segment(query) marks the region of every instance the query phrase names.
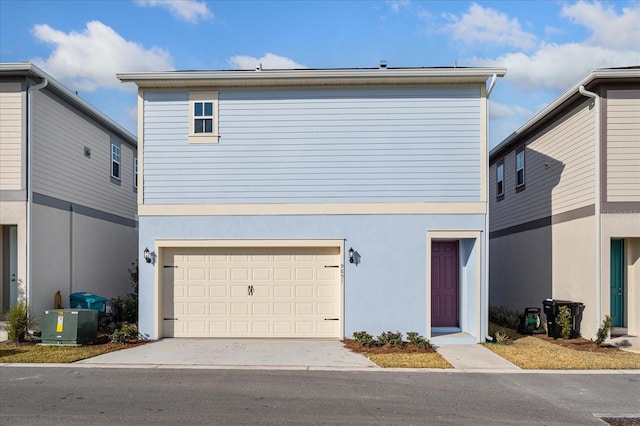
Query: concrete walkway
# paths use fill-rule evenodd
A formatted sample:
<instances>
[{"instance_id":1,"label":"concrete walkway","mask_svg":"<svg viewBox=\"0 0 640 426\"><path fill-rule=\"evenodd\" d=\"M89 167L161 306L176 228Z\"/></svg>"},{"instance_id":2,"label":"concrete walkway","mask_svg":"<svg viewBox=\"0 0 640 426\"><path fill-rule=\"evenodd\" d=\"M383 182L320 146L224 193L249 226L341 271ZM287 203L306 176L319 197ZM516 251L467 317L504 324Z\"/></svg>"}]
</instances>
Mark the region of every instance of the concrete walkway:
<instances>
[{"instance_id":1,"label":"concrete walkway","mask_svg":"<svg viewBox=\"0 0 640 426\"><path fill-rule=\"evenodd\" d=\"M456 369L466 371L484 372L487 371L511 371L520 370L520 368L486 348L479 344L451 344L447 345L438 345L436 349L439 354L444 358Z\"/></svg>"}]
</instances>

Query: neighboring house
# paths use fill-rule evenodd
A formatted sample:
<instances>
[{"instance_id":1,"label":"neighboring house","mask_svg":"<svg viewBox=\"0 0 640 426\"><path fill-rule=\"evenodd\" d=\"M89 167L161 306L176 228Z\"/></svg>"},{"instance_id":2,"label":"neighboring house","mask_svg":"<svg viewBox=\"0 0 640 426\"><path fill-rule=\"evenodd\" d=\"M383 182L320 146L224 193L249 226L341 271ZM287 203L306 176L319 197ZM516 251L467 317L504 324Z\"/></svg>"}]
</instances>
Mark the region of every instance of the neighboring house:
<instances>
[{"instance_id":1,"label":"neighboring house","mask_svg":"<svg viewBox=\"0 0 640 426\"><path fill-rule=\"evenodd\" d=\"M140 329L152 337L246 337L341 338L362 330L375 334L385 331L415 331L431 339L445 332L466 342L484 341L487 326L486 233L488 149L487 140L487 79L505 75L505 69L429 68L381 69L269 70L136 73L117 75L124 82L135 82L139 87L139 134L141 146L139 205L140 251L149 248L151 263L140 266Z\"/></svg>"},{"instance_id":2,"label":"neighboring house","mask_svg":"<svg viewBox=\"0 0 640 426\"><path fill-rule=\"evenodd\" d=\"M507 306L520 311L529 306L542 307L542 301L547 298L576 301L586 304L582 317L581 330L585 337L593 337L607 314L611 316L618 333L640 334L640 67L596 70L566 92L490 152L490 304Z\"/></svg>"},{"instance_id":3,"label":"neighboring house","mask_svg":"<svg viewBox=\"0 0 640 426\"><path fill-rule=\"evenodd\" d=\"M36 318L40 318L43 310L53 308L55 293L60 290L64 307L69 307L69 295L74 292L87 291L108 297L130 293L128 269L137 256L136 185L136 137L98 111L32 63L0 63L0 260L2 275L1 309L5 313L20 299L26 300Z\"/></svg>"}]
</instances>

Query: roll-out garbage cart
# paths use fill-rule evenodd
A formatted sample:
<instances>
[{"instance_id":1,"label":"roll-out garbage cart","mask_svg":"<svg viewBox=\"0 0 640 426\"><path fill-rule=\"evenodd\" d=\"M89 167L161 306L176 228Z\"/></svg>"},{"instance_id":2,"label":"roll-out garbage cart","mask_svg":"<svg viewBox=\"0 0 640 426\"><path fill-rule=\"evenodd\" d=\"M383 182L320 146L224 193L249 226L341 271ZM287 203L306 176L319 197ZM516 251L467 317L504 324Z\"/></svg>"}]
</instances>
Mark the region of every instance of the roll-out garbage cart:
<instances>
[{"instance_id":1,"label":"roll-out garbage cart","mask_svg":"<svg viewBox=\"0 0 640 426\"><path fill-rule=\"evenodd\" d=\"M562 327L558 324L560 309L563 306L567 307L568 312L570 316L571 326L570 338L580 337L580 324L585 306L583 303L566 300L546 299L542 301L542 302L547 321L547 335L556 339L562 337Z\"/></svg>"},{"instance_id":2,"label":"roll-out garbage cart","mask_svg":"<svg viewBox=\"0 0 640 426\"><path fill-rule=\"evenodd\" d=\"M106 304L108 299L102 296L87 292L77 292L70 295L70 308L93 309L98 311L101 313L105 313L106 309Z\"/></svg>"}]
</instances>

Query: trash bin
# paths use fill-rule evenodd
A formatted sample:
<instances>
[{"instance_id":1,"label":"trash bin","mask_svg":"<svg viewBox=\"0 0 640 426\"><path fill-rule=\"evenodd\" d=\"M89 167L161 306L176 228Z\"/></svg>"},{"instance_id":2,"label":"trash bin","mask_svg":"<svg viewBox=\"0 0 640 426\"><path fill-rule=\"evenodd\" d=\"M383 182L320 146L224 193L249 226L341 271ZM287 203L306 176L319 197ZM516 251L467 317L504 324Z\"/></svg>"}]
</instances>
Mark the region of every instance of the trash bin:
<instances>
[{"instance_id":1,"label":"trash bin","mask_svg":"<svg viewBox=\"0 0 640 426\"><path fill-rule=\"evenodd\" d=\"M96 310L101 314L106 313L106 303L108 300L107 298L94 294L87 292L78 292L70 294L70 307L73 308L92 309Z\"/></svg>"},{"instance_id":2,"label":"trash bin","mask_svg":"<svg viewBox=\"0 0 640 426\"><path fill-rule=\"evenodd\" d=\"M570 315L571 321L571 330L569 338L580 337L580 325L585 305L579 302L564 300L546 299L542 301L544 310L547 320L547 335L556 339L562 337L562 329L558 322L558 314L559 316L561 306L566 306Z\"/></svg>"},{"instance_id":3,"label":"trash bin","mask_svg":"<svg viewBox=\"0 0 640 426\"><path fill-rule=\"evenodd\" d=\"M53 344L58 345L64 345L79 346L83 344L96 341L97 337L98 311L94 309L56 309L44 311L42 326L42 344L49 345Z\"/></svg>"}]
</instances>

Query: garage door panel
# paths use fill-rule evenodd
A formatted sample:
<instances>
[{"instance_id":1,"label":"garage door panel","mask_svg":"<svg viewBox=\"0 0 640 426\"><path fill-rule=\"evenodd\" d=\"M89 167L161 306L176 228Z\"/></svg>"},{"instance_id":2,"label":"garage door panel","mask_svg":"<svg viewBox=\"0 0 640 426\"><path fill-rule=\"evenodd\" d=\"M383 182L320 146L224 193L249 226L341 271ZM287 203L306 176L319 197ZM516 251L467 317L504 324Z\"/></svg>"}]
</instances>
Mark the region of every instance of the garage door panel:
<instances>
[{"instance_id":1,"label":"garage door panel","mask_svg":"<svg viewBox=\"0 0 640 426\"><path fill-rule=\"evenodd\" d=\"M290 268L274 268L273 271L273 280L278 281L291 281L292 279L292 272Z\"/></svg>"},{"instance_id":2,"label":"garage door panel","mask_svg":"<svg viewBox=\"0 0 640 426\"><path fill-rule=\"evenodd\" d=\"M252 310L252 314L255 315L271 315L271 306L273 306L269 303L253 303L251 304Z\"/></svg>"},{"instance_id":3,"label":"garage door panel","mask_svg":"<svg viewBox=\"0 0 640 426\"><path fill-rule=\"evenodd\" d=\"M231 271L231 281L245 281L245 282L249 280L249 269L247 268L232 268Z\"/></svg>"},{"instance_id":4,"label":"garage door panel","mask_svg":"<svg viewBox=\"0 0 640 426\"><path fill-rule=\"evenodd\" d=\"M274 315L281 316L291 316L293 313L293 304L291 303L279 303L277 302L273 304L273 311Z\"/></svg>"},{"instance_id":5,"label":"garage door panel","mask_svg":"<svg viewBox=\"0 0 640 426\"><path fill-rule=\"evenodd\" d=\"M230 314L233 315L248 315L249 313L249 304L247 303L231 303L230 306Z\"/></svg>"},{"instance_id":6,"label":"garage door panel","mask_svg":"<svg viewBox=\"0 0 640 426\"><path fill-rule=\"evenodd\" d=\"M225 303L210 303L209 306L209 313L213 316L227 316L229 313L228 309L228 305Z\"/></svg>"},{"instance_id":7,"label":"garage door panel","mask_svg":"<svg viewBox=\"0 0 640 426\"><path fill-rule=\"evenodd\" d=\"M163 263L174 268L166 268L163 277L163 313L166 318L177 318L173 321L164 321L164 335L179 337L320 337L336 338L341 336L341 321L325 321L325 318L340 318L341 278L338 266L341 262L339 247L314 248L310 247L265 247L257 248L233 247L229 248L179 248L163 250Z\"/></svg>"}]
</instances>

